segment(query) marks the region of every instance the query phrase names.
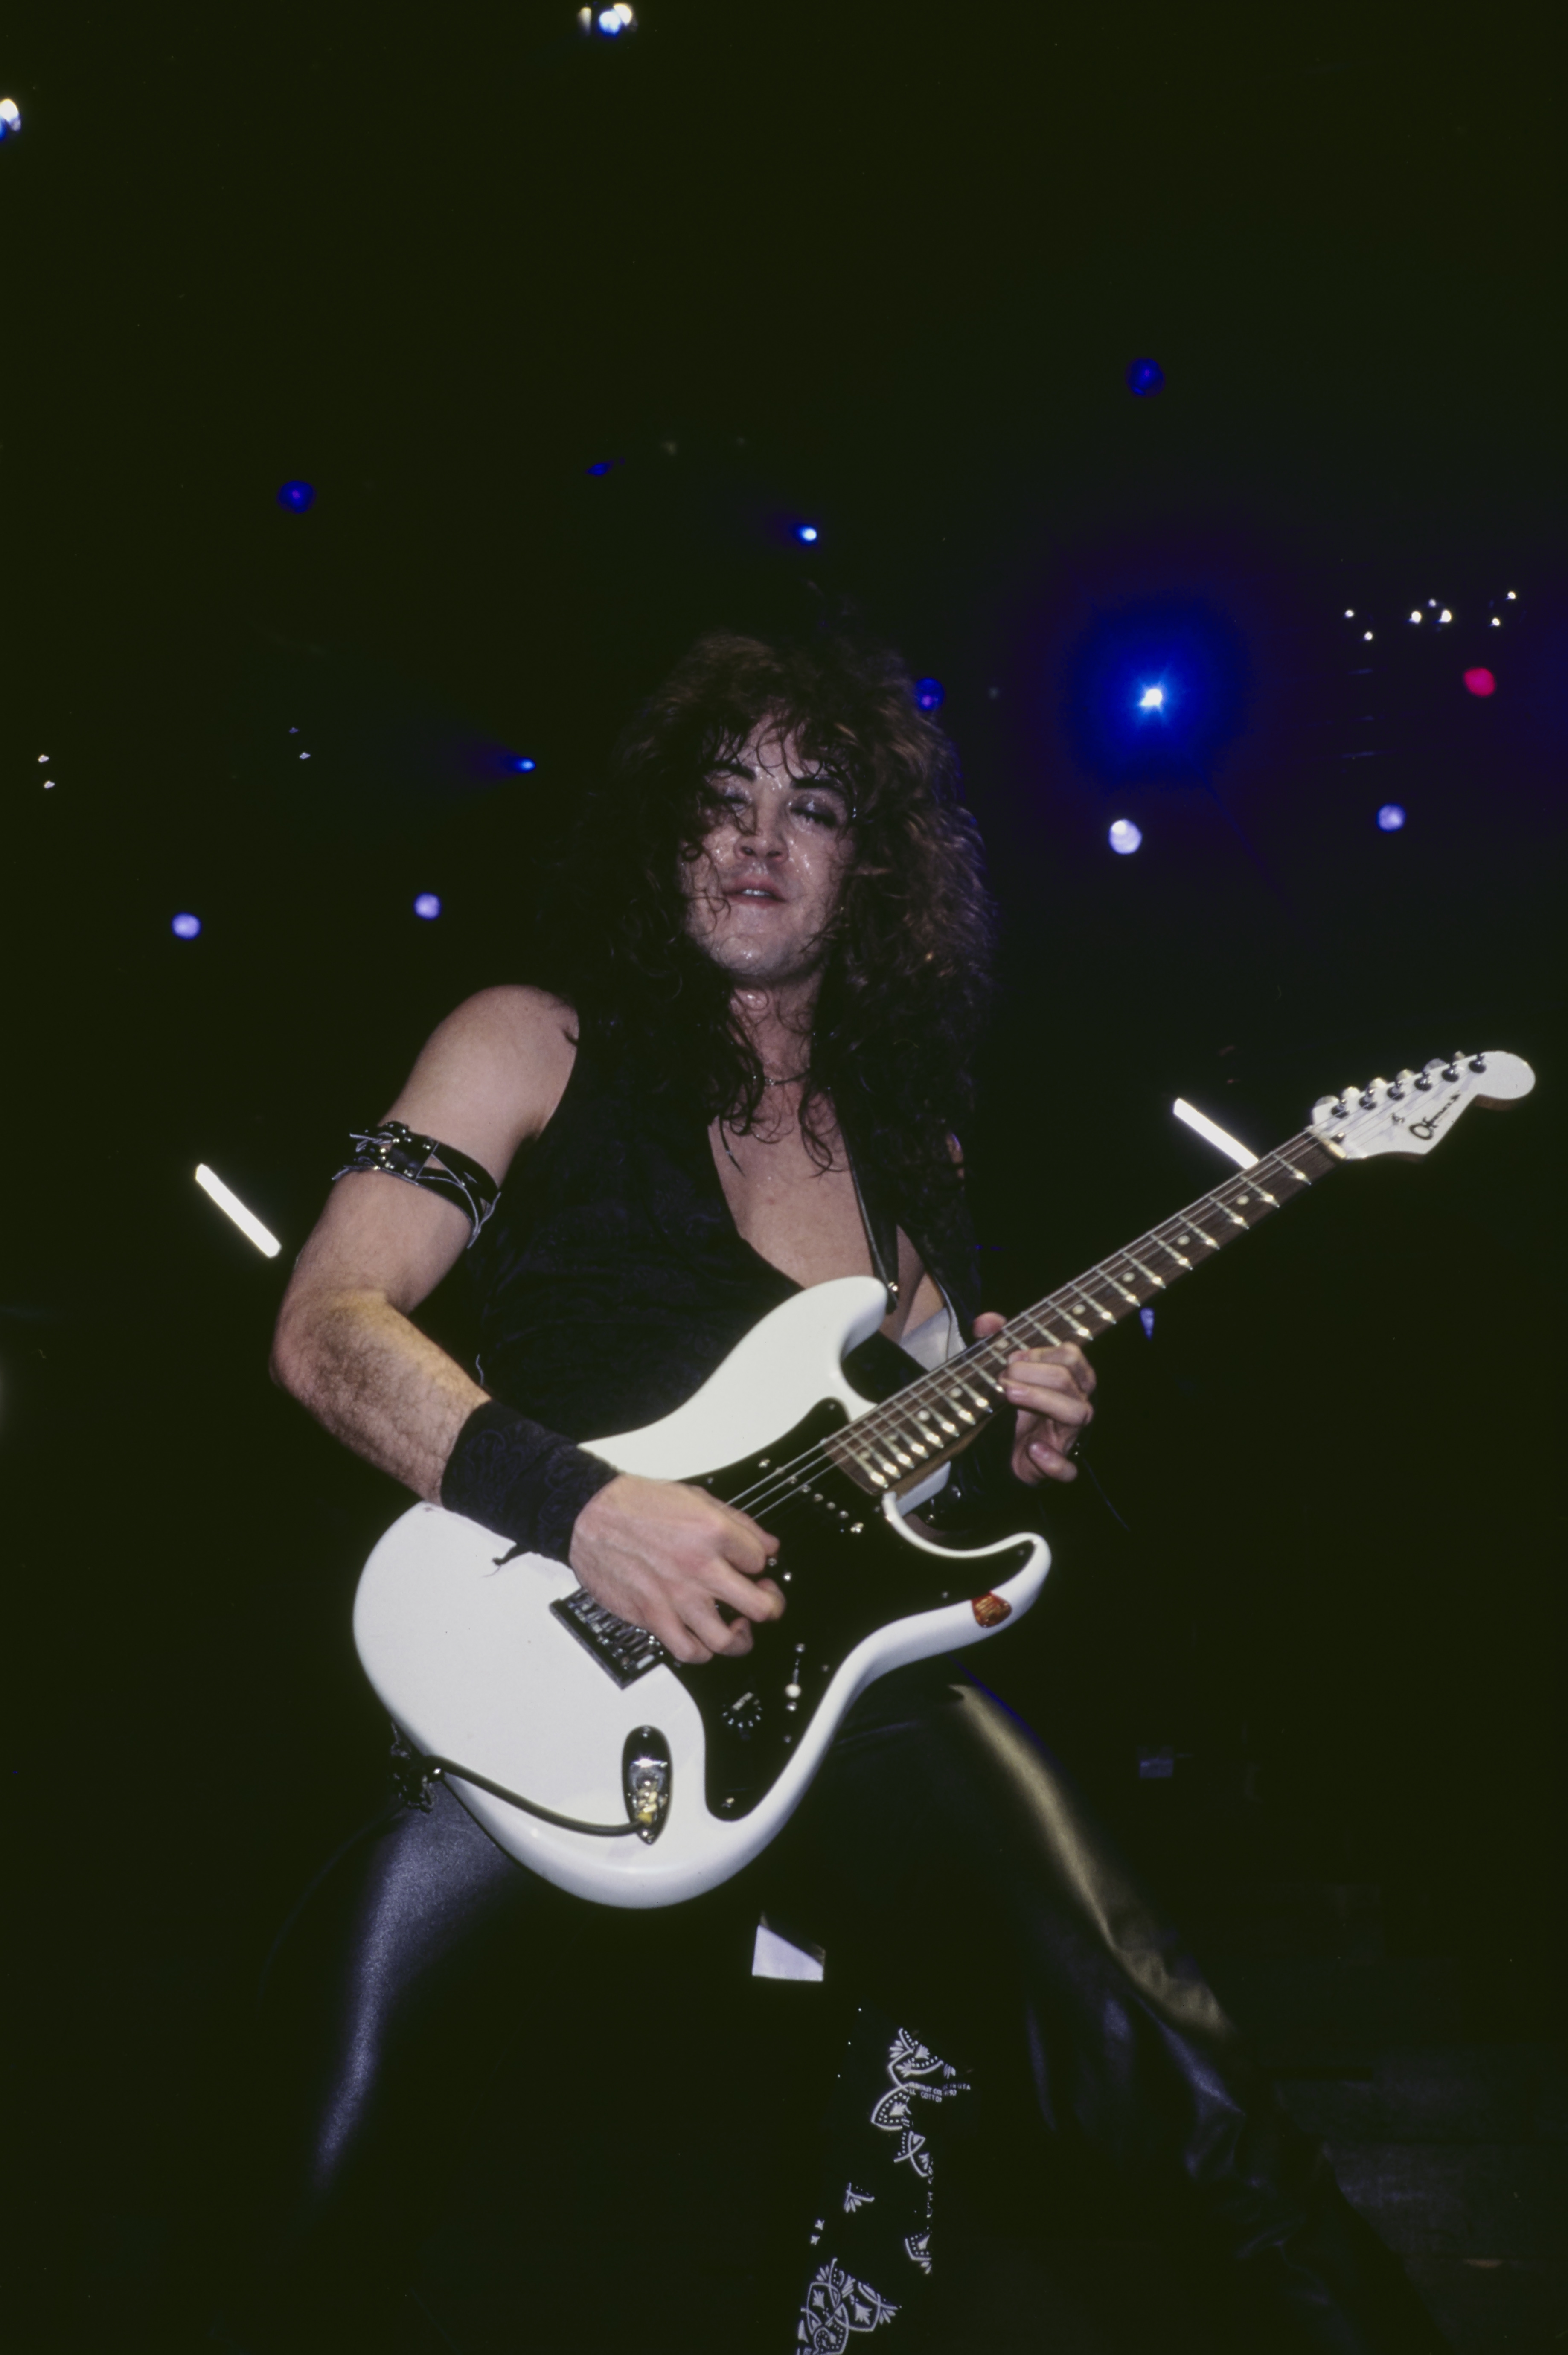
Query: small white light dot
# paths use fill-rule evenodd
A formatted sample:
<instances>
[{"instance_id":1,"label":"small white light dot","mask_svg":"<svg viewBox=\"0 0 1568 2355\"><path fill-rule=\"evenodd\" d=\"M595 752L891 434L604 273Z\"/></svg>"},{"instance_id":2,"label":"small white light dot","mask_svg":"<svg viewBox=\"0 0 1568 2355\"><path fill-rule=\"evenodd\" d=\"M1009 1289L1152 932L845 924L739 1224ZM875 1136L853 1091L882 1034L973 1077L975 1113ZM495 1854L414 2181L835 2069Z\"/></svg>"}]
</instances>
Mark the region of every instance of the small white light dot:
<instances>
[{"instance_id":1,"label":"small white light dot","mask_svg":"<svg viewBox=\"0 0 1568 2355\"><path fill-rule=\"evenodd\" d=\"M1372 640L1374 634L1369 630L1363 634L1365 641L1369 642Z\"/></svg>"},{"instance_id":2,"label":"small white light dot","mask_svg":"<svg viewBox=\"0 0 1568 2355\"><path fill-rule=\"evenodd\" d=\"M1354 609L1345 609L1344 618L1355 618Z\"/></svg>"},{"instance_id":3,"label":"small white light dot","mask_svg":"<svg viewBox=\"0 0 1568 2355\"><path fill-rule=\"evenodd\" d=\"M1449 609L1445 608L1440 613L1438 618L1440 623L1446 623L1453 621L1453 614Z\"/></svg>"},{"instance_id":4,"label":"small white light dot","mask_svg":"<svg viewBox=\"0 0 1568 2355\"><path fill-rule=\"evenodd\" d=\"M1492 616L1490 625L1494 627L1500 626L1500 618L1496 616Z\"/></svg>"},{"instance_id":5,"label":"small white light dot","mask_svg":"<svg viewBox=\"0 0 1568 2355\"><path fill-rule=\"evenodd\" d=\"M796 538L804 543L815 543L819 536L817 527L805 524L796 527Z\"/></svg>"},{"instance_id":6,"label":"small white light dot","mask_svg":"<svg viewBox=\"0 0 1568 2355\"><path fill-rule=\"evenodd\" d=\"M1131 820L1116 819L1108 829L1108 841L1113 850L1120 855L1130 855L1137 850L1143 838L1140 828Z\"/></svg>"},{"instance_id":7,"label":"small white light dot","mask_svg":"<svg viewBox=\"0 0 1568 2355\"><path fill-rule=\"evenodd\" d=\"M1413 623L1419 623L1422 619L1421 610L1417 609L1412 612L1409 618Z\"/></svg>"},{"instance_id":8,"label":"small white light dot","mask_svg":"<svg viewBox=\"0 0 1568 2355\"><path fill-rule=\"evenodd\" d=\"M37 756L37 763L40 765L46 765L49 762L50 756L47 754Z\"/></svg>"},{"instance_id":9,"label":"small white light dot","mask_svg":"<svg viewBox=\"0 0 1568 2355\"><path fill-rule=\"evenodd\" d=\"M1138 709L1158 709L1163 708L1164 698L1164 689L1157 685L1144 688L1139 698Z\"/></svg>"},{"instance_id":10,"label":"small white light dot","mask_svg":"<svg viewBox=\"0 0 1568 2355\"><path fill-rule=\"evenodd\" d=\"M20 111L16 102L9 98L0 99L0 138L18 131L21 123Z\"/></svg>"},{"instance_id":11,"label":"small white light dot","mask_svg":"<svg viewBox=\"0 0 1568 2355\"><path fill-rule=\"evenodd\" d=\"M55 782L51 779L46 779L43 783L44 790L54 790Z\"/></svg>"},{"instance_id":12,"label":"small white light dot","mask_svg":"<svg viewBox=\"0 0 1568 2355\"><path fill-rule=\"evenodd\" d=\"M1510 591L1506 593L1507 601L1516 601L1516 592Z\"/></svg>"},{"instance_id":13,"label":"small white light dot","mask_svg":"<svg viewBox=\"0 0 1568 2355\"><path fill-rule=\"evenodd\" d=\"M302 761L307 761L312 757L309 751L301 751L297 757Z\"/></svg>"}]
</instances>

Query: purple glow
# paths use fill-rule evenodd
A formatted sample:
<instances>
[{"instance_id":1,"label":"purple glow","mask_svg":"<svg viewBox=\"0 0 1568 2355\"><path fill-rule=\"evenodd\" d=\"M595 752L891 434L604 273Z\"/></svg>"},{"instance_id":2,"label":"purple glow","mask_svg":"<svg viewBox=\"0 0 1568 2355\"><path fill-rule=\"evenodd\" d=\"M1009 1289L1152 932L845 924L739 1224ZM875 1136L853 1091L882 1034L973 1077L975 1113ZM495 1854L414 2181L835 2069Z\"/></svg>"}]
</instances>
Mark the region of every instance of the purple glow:
<instances>
[{"instance_id":1,"label":"purple glow","mask_svg":"<svg viewBox=\"0 0 1568 2355\"><path fill-rule=\"evenodd\" d=\"M437 894L423 892L415 897L412 905L415 915L422 920L432 921L439 917L442 911L442 903Z\"/></svg>"},{"instance_id":2,"label":"purple glow","mask_svg":"<svg viewBox=\"0 0 1568 2355\"><path fill-rule=\"evenodd\" d=\"M1406 821L1406 813L1401 805L1391 803L1383 805L1377 812L1377 826L1383 831L1392 832L1403 829Z\"/></svg>"},{"instance_id":3,"label":"purple glow","mask_svg":"<svg viewBox=\"0 0 1568 2355\"><path fill-rule=\"evenodd\" d=\"M277 493L277 503L287 511L304 513L313 505L315 495L313 485L302 480L291 480L283 484Z\"/></svg>"},{"instance_id":4,"label":"purple glow","mask_svg":"<svg viewBox=\"0 0 1568 2355\"><path fill-rule=\"evenodd\" d=\"M171 922L171 930L176 936L183 940L194 939L201 933L202 926L199 918L190 912L182 912L175 915Z\"/></svg>"}]
</instances>

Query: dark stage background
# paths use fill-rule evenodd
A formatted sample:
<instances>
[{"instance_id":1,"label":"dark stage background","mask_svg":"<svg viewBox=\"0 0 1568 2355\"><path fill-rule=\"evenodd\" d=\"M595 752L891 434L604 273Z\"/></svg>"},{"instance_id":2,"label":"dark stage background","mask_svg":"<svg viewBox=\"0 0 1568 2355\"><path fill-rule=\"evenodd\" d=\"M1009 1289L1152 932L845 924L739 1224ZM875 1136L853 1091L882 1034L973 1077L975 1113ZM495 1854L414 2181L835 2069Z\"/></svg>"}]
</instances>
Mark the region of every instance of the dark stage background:
<instances>
[{"instance_id":1,"label":"dark stage background","mask_svg":"<svg viewBox=\"0 0 1568 2355\"><path fill-rule=\"evenodd\" d=\"M528 975L538 863L625 714L702 625L798 629L843 597L941 683L1007 921L1006 996L967 1151L992 1303L1018 1308L1219 1179L1225 1165L1170 1118L1181 1093L1261 1148L1300 1128L1318 1094L1463 1045L1523 1053L1540 1084L1506 1119L1474 1113L1427 1163L1350 1169L1103 1348L1092 1479L1041 1505L1058 1563L1037 1611L987 1655L986 1673L1076 1770L1333 2140L1355 2102L1403 2052L1488 2053L1531 2086L1557 2004L1561 993L1556 942L1567 699L1554 70L1518 12L746 6L653 0L635 34L581 38L566 5L95 9L59 0L5 11L0 77L23 122L0 146L5 698L0 701L10 1122L0 1305L16 2194L9 2344L23 2351L177 2343L244 1989L301 1882L378 1796L383 1732L348 1640L357 1567L401 1500L267 1384L269 1320L349 1124L379 1116L423 1035L471 987ZM1346 2166L1463 2347L1547 2347L1568 2325L1538 2105L1464 2115L1417 2186ZM210 1163L283 1241L266 1263L194 1188ZM1135 2344L1108 2274L1052 2344ZM1159 758L1129 719L1129 681L1157 662L1174 691ZM450 2309L447 2345L535 2344ZM431 1329L463 1346L457 1292L431 1304Z\"/></svg>"}]
</instances>

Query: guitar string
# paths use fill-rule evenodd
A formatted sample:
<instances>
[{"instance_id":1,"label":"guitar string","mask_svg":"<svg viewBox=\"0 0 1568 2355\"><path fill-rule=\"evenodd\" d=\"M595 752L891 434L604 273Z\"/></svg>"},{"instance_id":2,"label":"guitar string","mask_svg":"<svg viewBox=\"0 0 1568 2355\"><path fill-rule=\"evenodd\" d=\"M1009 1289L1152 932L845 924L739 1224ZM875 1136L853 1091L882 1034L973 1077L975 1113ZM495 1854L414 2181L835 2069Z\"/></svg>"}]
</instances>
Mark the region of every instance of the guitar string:
<instances>
[{"instance_id":1,"label":"guitar string","mask_svg":"<svg viewBox=\"0 0 1568 2355\"><path fill-rule=\"evenodd\" d=\"M1162 1235L1180 1229L1197 1227L1204 1205L1212 1205L1232 1219L1241 1216L1237 1205L1251 1193L1262 1192L1257 1173L1264 1171L1277 1178L1301 1175L1292 1167L1289 1156L1304 1157L1308 1148L1322 1144L1317 1132L1307 1131L1260 1157L1256 1164L1217 1187L1187 1209L1171 1217L1136 1240L1139 1243L1152 1242L1166 1250ZM882 1408L894 1408L913 1391L928 1383L938 1396L943 1380L995 1350L998 1343L1006 1343L1010 1328L1039 1316L1043 1322L1053 1311L1053 1304L1074 1293L1088 1305L1095 1305L1083 1287L1103 1278L1111 1263L1120 1259L1137 1268L1133 1251L1115 1252L1082 1278L1064 1286L1010 1320L1002 1333L971 1344L962 1352L869 1410L866 1417L855 1417L836 1437L847 1436ZM782 1503L791 1501L805 1480L841 1468L827 1445L821 1444L784 1465L771 1469L767 1479L725 1501L752 1515L774 1509ZM1193 1269L1179 1265L1157 1289L1165 1288ZM1131 1311L1134 1302L1123 1302L1111 1317L1111 1323L1120 1322ZM874 1505L894 1491L890 1488L866 1492L868 1505ZM1260 1207L1264 1218L1285 1204L1263 1202ZM1320 1181L1327 1169L1304 1181L1307 1186ZM932 1468L936 1469L949 1458L944 1455ZM1211 1256L1225 1246L1222 1242L1212 1246ZM1223 1199L1227 1192L1236 1197L1232 1203ZM1241 1220L1250 1232L1253 1221ZM1137 1301L1136 1306L1147 1305L1147 1301ZM1011 1344L1004 1354L1011 1355ZM1059 1319L1064 1312L1054 1311Z\"/></svg>"}]
</instances>

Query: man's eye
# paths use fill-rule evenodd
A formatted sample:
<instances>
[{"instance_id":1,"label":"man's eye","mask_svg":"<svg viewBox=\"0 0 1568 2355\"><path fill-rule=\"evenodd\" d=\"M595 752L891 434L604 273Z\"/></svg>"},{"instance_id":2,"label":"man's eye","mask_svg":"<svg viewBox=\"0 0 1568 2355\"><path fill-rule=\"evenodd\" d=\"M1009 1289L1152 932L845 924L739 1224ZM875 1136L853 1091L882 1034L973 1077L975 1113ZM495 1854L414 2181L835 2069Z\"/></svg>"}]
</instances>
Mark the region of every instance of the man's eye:
<instances>
[{"instance_id":1,"label":"man's eye","mask_svg":"<svg viewBox=\"0 0 1568 2355\"><path fill-rule=\"evenodd\" d=\"M837 830L844 824L844 814L836 803L814 799L795 805L794 814L805 818L827 830Z\"/></svg>"}]
</instances>

